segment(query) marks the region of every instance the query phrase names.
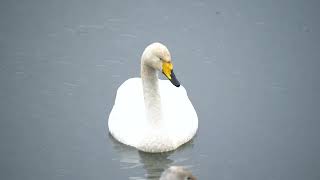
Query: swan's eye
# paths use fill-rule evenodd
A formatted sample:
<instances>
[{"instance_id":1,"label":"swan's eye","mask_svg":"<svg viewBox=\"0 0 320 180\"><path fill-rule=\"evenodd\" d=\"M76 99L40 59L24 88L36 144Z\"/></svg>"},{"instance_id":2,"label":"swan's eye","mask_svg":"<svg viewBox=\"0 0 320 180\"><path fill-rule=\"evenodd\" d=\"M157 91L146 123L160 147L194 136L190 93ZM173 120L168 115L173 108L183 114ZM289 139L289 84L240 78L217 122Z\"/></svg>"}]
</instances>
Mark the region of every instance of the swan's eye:
<instances>
[{"instance_id":1,"label":"swan's eye","mask_svg":"<svg viewBox=\"0 0 320 180\"><path fill-rule=\"evenodd\" d=\"M160 61L167 63L167 62L171 62L171 61L166 59L160 58L159 57Z\"/></svg>"}]
</instances>

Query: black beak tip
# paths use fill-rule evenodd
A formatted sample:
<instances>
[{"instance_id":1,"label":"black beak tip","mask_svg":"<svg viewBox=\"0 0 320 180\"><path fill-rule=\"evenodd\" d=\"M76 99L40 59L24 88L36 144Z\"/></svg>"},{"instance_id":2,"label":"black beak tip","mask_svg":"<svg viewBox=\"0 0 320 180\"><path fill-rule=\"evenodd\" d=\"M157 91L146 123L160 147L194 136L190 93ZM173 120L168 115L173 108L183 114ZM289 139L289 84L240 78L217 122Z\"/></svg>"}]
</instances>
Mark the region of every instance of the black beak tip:
<instances>
[{"instance_id":1,"label":"black beak tip","mask_svg":"<svg viewBox=\"0 0 320 180\"><path fill-rule=\"evenodd\" d=\"M173 72L172 70L171 72L171 78L170 79L167 77L174 86L179 87L180 87L180 83L177 79L174 73ZM164 75L166 74L164 73L163 73Z\"/></svg>"},{"instance_id":2,"label":"black beak tip","mask_svg":"<svg viewBox=\"0 0 320 180\"><path fill-rule=\"evenodd\" d=\"M172 76L171 80L170 80L173 85L177 87L180 87L180 83L177 79L174 73L173 72L172 70L171 74L171 78Z\"/></svg>"}]
</instances>

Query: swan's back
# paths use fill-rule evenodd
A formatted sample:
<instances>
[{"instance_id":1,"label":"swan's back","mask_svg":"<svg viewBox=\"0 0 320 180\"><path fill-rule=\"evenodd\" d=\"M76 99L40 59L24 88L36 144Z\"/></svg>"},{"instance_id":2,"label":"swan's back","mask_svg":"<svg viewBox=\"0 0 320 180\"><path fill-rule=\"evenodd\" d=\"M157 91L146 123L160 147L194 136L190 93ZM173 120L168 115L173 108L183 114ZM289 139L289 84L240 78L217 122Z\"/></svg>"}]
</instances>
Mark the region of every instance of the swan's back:
<instances>
[{"instance_id":1,"label":"swan's back","mask_svg":"<svg viewBox=\"0 0 320 180\"><path fill-rule=\"evenodd\" d=\"M167 80L159 80L159 88L163 113L163 117L159 126L153 126L147 121L145 109L141 78L131 78L124 82L118 89L114 105L109 117L109 121L108 124L110 133L118 140L123 143L137 148L144 151L153 152L160 152L172 150L185 143L193 137L198 127L198 120L197 115L188 97L185 89L181 85L179 88L175 87Z\"/></svg>"}]
</instances>

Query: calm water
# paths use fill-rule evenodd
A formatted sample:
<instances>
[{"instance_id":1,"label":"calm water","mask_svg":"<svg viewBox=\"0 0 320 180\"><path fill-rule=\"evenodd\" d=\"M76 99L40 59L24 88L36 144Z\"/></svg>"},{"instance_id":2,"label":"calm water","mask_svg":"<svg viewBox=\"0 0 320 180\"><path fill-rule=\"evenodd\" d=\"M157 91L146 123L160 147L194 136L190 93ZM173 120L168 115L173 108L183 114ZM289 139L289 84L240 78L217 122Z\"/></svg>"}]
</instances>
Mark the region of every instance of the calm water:
<instances>
[{"instance_id":1,"label":"calm water","mask_svg":"<svg viewBox=\"0 0 320 180\"><path fill-rule=\"evenodd\" d=\"M320 55L320 33L319 13L320 3L316 1L225 1L179 1L168 3L161 1L79 1L65 0L51 1L35 0L23 1L10 0L1 2L0 11L0 154L0 180L32 180L55 179L77 180L136 179L157 179L163 170L171 165L186 165L199 179L254 180L320 180L320 85L319 81ZM139 60L144 47L155 40L167 45L171 52L175 66L175 72L181 83L185 86L199 116L199 132L193 141L173 152L162 154L146 154L116 142L108 135L107 120L114 101L117 88L128 78L139 76Z\"/></svg>"}]
</instances>

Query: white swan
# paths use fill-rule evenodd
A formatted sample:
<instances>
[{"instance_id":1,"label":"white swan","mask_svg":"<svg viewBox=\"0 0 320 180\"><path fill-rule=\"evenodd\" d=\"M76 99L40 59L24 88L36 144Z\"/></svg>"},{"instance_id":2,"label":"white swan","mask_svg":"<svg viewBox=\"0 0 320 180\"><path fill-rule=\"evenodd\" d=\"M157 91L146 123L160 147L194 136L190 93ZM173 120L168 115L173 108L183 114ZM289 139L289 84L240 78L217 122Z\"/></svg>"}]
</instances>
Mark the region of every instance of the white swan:
<instances>
[{"instance_id":1,"label":"white swan","mask_svg":"<svg viewBox=\"0 0 320 180\"><path fill-rule=\"evenodd\" d=\"M109 117L108 125L111 135L120 142L146 152L164 152L173 150L192 139L196 132L198 127L198 118L195 110L188 97L185 89L180 84L173 72L173 67L170 54L167 48L160 43L153 43L146 48L143 53L141 59L141 78L131 78L124 82L118 89L114 105ZM162 71L165 76L171 81L171 83L167 80L158 80L158 71Z\"/></svg>"},{"instance_id":2,"label":"white swan","mask_svg":"<svg viewBox=\"0 0 320 180\"><path fill-rule=\"evenodd\" d=\"M171 166L171 167L164 171L161 176L160 179L161 180L195 180L198 179L194 176L193 176L191 172L185 168L181 166Z\"/></svg>"}]
</instances>

